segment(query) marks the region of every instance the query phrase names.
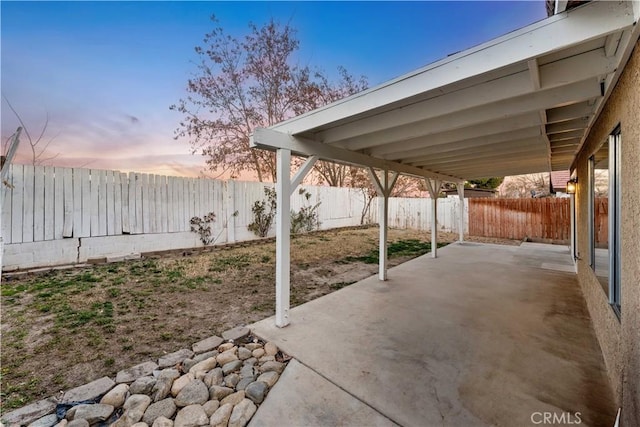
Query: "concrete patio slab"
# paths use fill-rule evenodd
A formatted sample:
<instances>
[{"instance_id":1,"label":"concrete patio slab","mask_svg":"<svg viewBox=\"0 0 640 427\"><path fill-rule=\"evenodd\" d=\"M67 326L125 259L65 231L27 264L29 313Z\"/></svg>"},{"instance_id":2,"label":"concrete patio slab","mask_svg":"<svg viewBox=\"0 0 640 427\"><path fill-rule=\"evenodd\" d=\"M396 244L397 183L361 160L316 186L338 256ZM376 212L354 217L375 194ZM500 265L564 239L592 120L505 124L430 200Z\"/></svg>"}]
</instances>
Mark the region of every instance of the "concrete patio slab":
<instances>
[{"instance_id":1,"label":"concrete patio slab","mask_svg":"<svg viewBox=\"0 0 640 427\"><path fill-rule=\"evenodd\" d=\"M286 352L328 381L397 424L404 426L437 426L534 425L538 413L550 412L574 421L579 417L583 425L614 425L615 407L598 345L574 274L541 268L544 263L562 265L571 262L566 248L543 245L517 247L477 244L452 244L439 251L439 258L420 257L392 269L386 283L372 277L291 310L291 325L282 329L275 327L273 317L249 326L258 336L275 342ZM341 415L345 410L339 400L327 401L325 411ZM289 404L270 393L263 406ZM272 424L261 415L262 409L256 414L255 425L288 425L281 423ZM288 410L309 411L304 404Z\"/></svg>"},{"instance_id":2,"label":"concrete patio slab","mask_svg":"<svg viewBox=\"0 0 640 427\"><path fill-rule=\"evenodd\" d=\"M354 426L389 427L397 425L382 415L299 362L294 359L289 364L279 380L269 394L269 399L260 406L257 414L252 419L248 427L282 426Z\"/></svg>"}]
</instances>

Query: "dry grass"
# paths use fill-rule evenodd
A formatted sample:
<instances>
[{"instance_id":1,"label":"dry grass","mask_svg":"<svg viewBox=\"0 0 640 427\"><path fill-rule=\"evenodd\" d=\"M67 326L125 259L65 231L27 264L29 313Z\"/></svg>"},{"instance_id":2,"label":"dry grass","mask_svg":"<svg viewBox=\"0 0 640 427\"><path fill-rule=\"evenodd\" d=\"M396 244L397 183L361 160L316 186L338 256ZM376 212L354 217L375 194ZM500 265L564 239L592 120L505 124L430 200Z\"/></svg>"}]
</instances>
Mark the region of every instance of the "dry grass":
<instances>
[{"instance_id":1,"label":"dry grass","mask_svg":"<svg viewBox=\"0 0 640 427\"><path fill-rule=\"evenodd\" d=\"M106 375L112 376L119 370L190 345L199 340L238 325L246 325L274 314L275 244L271 243L189 254L173 254L126 262L4 278L2 286L2 412ZM296 236L292 239L292 279L291 300L293 305L301 304L376 273L377 266L359 260L371 260L377 247L378 228L339 230ZM389 242L404 242L413 239L428 243L430 235L410 230L389 230ZM402 256L389 258L392 266L425 252L426 244L405 246ZM454 241L458 236L441 233L439 241Z\"/></svg>"}]
</instances>

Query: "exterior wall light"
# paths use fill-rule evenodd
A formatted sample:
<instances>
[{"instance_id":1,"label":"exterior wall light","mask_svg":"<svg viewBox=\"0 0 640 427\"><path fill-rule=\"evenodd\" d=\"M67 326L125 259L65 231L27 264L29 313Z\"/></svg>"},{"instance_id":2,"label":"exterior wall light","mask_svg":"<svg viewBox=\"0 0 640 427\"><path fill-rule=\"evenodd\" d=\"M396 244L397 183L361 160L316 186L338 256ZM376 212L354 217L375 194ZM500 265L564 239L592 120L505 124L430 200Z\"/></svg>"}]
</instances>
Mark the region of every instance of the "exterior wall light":
<instances>
[{"instance_id":1,"label":"exterior wall light","mask_svg":"<svg viewBox=\"0 0 640 427\"><path fill-rule=\"evenodd\" d=\"M567 183L566 188L566 192L569 194L575 194L576 192L578 179L576 178L571 178Z\"/></svg>"}]
</instances>

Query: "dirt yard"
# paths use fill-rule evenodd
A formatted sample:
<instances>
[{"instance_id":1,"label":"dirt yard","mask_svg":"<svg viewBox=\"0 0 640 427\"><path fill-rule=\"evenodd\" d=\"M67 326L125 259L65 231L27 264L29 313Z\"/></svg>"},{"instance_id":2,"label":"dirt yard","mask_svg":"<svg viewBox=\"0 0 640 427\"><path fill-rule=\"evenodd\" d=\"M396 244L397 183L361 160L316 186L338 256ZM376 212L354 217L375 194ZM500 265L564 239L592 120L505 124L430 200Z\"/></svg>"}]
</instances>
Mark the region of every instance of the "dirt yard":
<instances>
[{"instance_id":1,"label":"dirt yard","mask_svg":"<svg viewBox=\"0 0 640 427\"><path fill-rule=\"evenodd\" d=\"M149 256L140 260L31 274L5 276L2 281L1 368L1 384L2 412L15 408L106 375L112 376L119 370L185 347L199 340L238 325L246 325L274 314L275 282L275 242L265 242L249 246ZM376 273L378 228L336 230L294 236L292 240L292 276L291 301L294 306L329 293ZM389 230L390 265L396 265L430 250L429 234L412 230ZM458 235L443 233L438 239L442 242L455 241ZM518 242L489 239L470 239L475 241L514 244Z\"/></svg>"}]
</instances>

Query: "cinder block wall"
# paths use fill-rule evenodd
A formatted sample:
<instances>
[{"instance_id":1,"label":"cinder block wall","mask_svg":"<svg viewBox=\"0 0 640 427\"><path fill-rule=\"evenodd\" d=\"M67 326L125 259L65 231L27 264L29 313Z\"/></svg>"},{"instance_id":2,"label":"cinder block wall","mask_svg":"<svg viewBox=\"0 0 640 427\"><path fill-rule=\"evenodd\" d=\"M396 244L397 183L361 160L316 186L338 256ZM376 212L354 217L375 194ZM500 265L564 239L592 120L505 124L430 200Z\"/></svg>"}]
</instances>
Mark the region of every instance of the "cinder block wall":
<instances>
[{"instance_id":1,"label":"cinder block wall","mask_svg":"<svg viewBox=\"0 0 640 427\"><path fill-rule=\"evenodd\" d=\"M615 396L622 407L622 426L640 426L640 179L640 42L638 42L612 94L591 131L576 163L579 183L576 199L577 215L578 250L581 258L578 262L578 276L589 310L594 328L600 344ZM621 189L621 293L622 315L620 321L608 303L608 299L589 265L588 212L588 159L609 136L619 123L621 127Z\"/></svg>"}]
</instances>

